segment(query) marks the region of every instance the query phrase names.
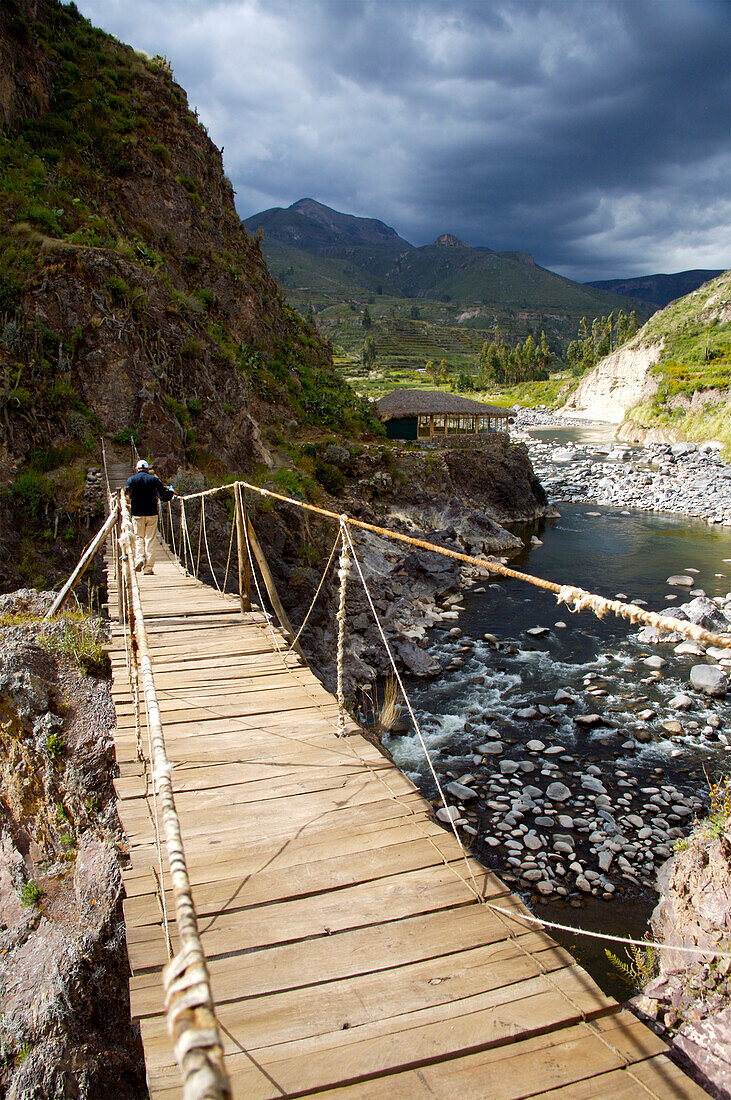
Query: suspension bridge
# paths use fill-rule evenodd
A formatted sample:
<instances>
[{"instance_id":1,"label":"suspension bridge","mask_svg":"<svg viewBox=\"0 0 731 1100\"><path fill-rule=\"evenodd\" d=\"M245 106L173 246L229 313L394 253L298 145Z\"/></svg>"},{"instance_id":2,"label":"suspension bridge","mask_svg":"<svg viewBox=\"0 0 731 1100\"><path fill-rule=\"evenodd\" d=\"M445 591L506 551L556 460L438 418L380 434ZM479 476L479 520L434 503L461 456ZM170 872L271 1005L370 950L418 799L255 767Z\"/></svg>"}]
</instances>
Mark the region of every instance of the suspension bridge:
<instances>
[{"instance_id":1,"label":"suspension bridge","mask_svg":"<svg viewBox=\"0 0 731 1100\"><path fill-rule=\"evenodd\" d=\"M336 699L309 671L282 610L238 487L227 486L237 502L229 542L229 564L236 535L240 593L231 595L196 578L201 557L200 534L196 559L181 503L176 548L186 562L161 545L153 577L135 573L132 529L124 494L114 496L107 531L117 531L107 551L119 809L130 851L124 886L132 1016L140 1025L151 1097L162 1098L378 1097L553 1098L693 1098L707 1095L670 1060L665 1043L605 993L529 913L519 898L463 848L457 829L443 829L413 783L350 721L343 704L341 675ZM318 510L340 523L339 657L342 653L347 574L359 565L347 518ZM561 590L567 603L606 613L587 592ZM128 470L112 466L109 487L118 491ZM281 610L279 623L264 607Z\"/></svg>"}]
</instances>

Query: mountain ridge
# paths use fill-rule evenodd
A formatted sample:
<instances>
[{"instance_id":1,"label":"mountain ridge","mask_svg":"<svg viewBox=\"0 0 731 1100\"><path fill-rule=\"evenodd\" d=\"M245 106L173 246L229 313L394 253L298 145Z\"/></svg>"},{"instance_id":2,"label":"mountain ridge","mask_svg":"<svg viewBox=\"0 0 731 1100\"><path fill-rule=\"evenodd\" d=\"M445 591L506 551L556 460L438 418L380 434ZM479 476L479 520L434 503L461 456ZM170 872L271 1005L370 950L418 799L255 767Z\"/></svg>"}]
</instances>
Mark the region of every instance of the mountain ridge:
<instances>
[{"instance_id":1,"label":"mountain ridge","mask_svg":"<svg viewBox=\"0 0 731 1100\"><path fill-rule=\"evenodd\" d=\"M621 309L637 309L643 321L650 313L644 304L582 285L541 267L530 253L514 251L497 252L485 246L471 246L450 232L441 233L433 243L415 247L382 222L341 213L311 199L299 200L287 208L272 208L244 219L248 231L262 230L261 246L271 269L293 304L303 312L312 308L322 331L350 351L358 351L358 333L345 311L374 305L370 298L382 296L392 319L414 319L415 301L424 303L432 321L494 332L496 323L509 339L524 339L532 328L538 337L545 329L554 347L566 346L574 336L583 315L590 319Z\"/></svg>"},{"instance_id":2,"label":"mountain ridge","mask_svg":"<svg viewBox=\"0 0 731 1100\"><path fill-rule=\"evenodd\" d=\"M678 298L683 297L695 290L705 283L722 275L724 269L689 269L689 270L668 274L656 274L622 279L602 280L588 282L583 285L639 299L659 308L663 308Z\"/></svg>"}]
</instances>

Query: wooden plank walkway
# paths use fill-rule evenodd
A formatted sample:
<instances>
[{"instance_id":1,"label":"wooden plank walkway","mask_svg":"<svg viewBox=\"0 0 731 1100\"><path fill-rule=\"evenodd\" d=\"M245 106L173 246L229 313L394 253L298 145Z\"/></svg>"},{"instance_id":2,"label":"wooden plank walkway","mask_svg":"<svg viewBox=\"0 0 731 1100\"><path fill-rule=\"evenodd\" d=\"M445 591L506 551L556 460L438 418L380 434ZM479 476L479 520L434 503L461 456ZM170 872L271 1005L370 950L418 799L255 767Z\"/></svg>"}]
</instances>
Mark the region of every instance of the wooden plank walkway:
<instances>
[{"instance_id":1,"label":"wooden plank walkway","mask_svg":"<svg viewBox=\"0 0 731 1100\"><path fill-rule=\"evenodd\" d=\"M334 1098L474 1098L496 1100L549 1096L555 1100L705 1097L666 1056L666 1045L601 990L549 936L476 903L456 839L434 822L431 809L408 779L358 733L336 738L337 703L293 653L286 669L262 613L240 614L238 602L192 580L166 551L161 551L154 577L139 576L164 730L194 896L236 1100L325 1095ZM114 622L112 653L120 816L129 841L131 866L124 876L132 1013L141 1025L151 1097L169 1100L180 1095L179 1078L166 1031L160 973L168 957L156 878L158 864L152 792L137 754L134 705L127 677L122 627ZM499 879L471 858L470 867L486 897L509 909L526 912ZM116 610L116 592L110 575L110 610Z\"/></svg>"}]
</instances>

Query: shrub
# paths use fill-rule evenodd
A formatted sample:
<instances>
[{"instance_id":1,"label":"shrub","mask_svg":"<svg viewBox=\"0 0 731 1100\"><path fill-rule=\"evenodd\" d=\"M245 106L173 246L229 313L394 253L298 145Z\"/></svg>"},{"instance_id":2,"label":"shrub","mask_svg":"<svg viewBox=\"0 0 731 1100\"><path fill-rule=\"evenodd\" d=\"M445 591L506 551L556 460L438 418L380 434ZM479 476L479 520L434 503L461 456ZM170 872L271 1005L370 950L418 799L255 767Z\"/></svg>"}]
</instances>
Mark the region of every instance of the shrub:
<instances>
[{"instance_id":1,"label":"shrub","mask_svg":"<svg viewBox=\"0 0 731 1100\"><path fill-rule=\"evenodd\" d=\"M49 651L62 654L75 660L84 674L103 679L109 675L109 660L104 647L104 639L99 625L89 620L84 619L80 621L65 621L60 630L51 628L42 634L39 639L40 644ZM63 740L60 747L57 753L63 750ZM48 740L50 753L50 745L52 734Z\"/></svg>"},{"instance_id":2,"label":"shrub","mask_svg":"<svg viewBox=\"0 0 731 1100\"><path fill-rule=\"evenodd\" d=\"M35 470L30 469L22 472L17 476L11 487L11 494L14 505L20 513L36 519L54 499L53 487L50 481Z\"/></svg>"},{"instance_id":3,"label":"shrub","mask_svg":"<svg viewBox=\"0 0 731 1100\"><path fill-rule=\"evenodd\" d=\"M169 167L171 160L170 151L162 143L156 142L151 147L152 154L165 165Z\"/></svg>"},{"instance_id":4,"label":"shrub","mask_svg":"<svg viewBox=\"0 0 731 1100\"><path fill-rule=\"evenodd\" d=\"M316 480L321 484L326 491L334 495L338 494L342 489L345 484L345 478L339 469L331 463L318 459L315 463L315 468L314 472Z\"/></svg>"},{"instance_id":5,"label":"shrub","mask_svg":"<svg viewBox=\"0 0 731 1100\"><path fill-rule=\"evenodd\" d=\"M206 309L210 309L214 303L214 296L208 289L201 289L195 292L195 296Z\"/></svg>"},{"instance_id":6,"label":"shrub","mask_svg":"<svg viewBox=\"0 0 731 1100\"><path fill-rule=\"evenodd\" d=\"M21 904L27 908L37 906L43 894L43 889L31 880L25 883L21 889L20 894Z\"/></svg>"},{"instance_id":7,"label":"shrub","mask_svg":"<svg viewBox=\"0 0 731 1100\"><path fill-rule=\"evenodd\" d=\"M300 500L317 500L319 496L316 485L310 477L298 470L282 469L275 474L273 480L278 490L284 494Z\"/></svg>"},{"instance_id":8,"label":"shrub","mask_svg":"<svg viewBox=\"0 0 731 1100\"><path fill-rule=\"evenodd\" d=\"M66 747L65 740L62 734L57 731L53 731L48 735L46 747L49 755L53 760L58 759L64 752Z\"/></svg>"},{"instance_id":9,"label":"shrub","mask_svg":"<svg viewBox=\"0 0 731 1100\"><path fill-rule=\"evenodd\" d=\"M112 442L117 445L128 445L134 442L135 446L140 446L140 435L138 429L126 428L112 436Z\"/></svg>"}]
</instances>

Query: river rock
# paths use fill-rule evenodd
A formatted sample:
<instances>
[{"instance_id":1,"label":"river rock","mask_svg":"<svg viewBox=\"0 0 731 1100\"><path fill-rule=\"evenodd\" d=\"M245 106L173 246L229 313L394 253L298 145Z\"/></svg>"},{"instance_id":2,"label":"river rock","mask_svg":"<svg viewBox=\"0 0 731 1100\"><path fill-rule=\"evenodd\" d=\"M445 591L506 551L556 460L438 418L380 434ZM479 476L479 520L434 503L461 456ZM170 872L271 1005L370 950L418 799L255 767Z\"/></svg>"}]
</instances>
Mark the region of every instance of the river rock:
<instances>
[{"instance_id":1,"label":"river rock","mask_svg":"<svg viewBox=\"0 0 731 1100\"><path fill-rule=\"evenodd\" d=\"M526 629L526 633L532 637L538 638L543 637L550 634L550 628L543 626L537 626Z\"/></svg>"},{"instance_id":2,"label":"river rock","mask_svg":"<svg viewBox=\"0 0 731 1100\"><path fill-rule=\"evenodd\" d=\"M564 802L571 798L571 791L566 785L560 782L552 782L547 786L546 794L549 799L554 802Z\"/></svg>"},{"instance_id":3,"label":"river rock","mask_svg":"<svg viewBox=\"0 0 731 1100\"><path fill-rule=\"evenodd\" d=\"M666 579L666 583L671 586L692 588L694 585L694 581L691 576L683 575L674 575Z\"/></svg>"},{"instance_id":4,"label":"river rock","mask_svg":"<svg viewBox=\"0 0 731 1100\"><path fill-rule=\"evenodd\" d=\"M594 713L583 715L575 715L573 720L576 724L586 728L592 728L602 724L604 724L604 719L601 715Z\"/></svg>"},{"instance_id":5,"label":"river rock","mask_svg":"<svg viewBox=\"0 0 731 1100\"><path fill-rule=\"evenodd\" d=\"M683 693L679 693L671 698L669 702L670 707L676 710L687 710L692 708L693 704L692 698Z\"/></svg>"},{"instance_id":6,"label":"river rock","mask_svg":"<svg viewBox=\"0 0 731 1100\"><path fill-rule=\"evenodd\" d=\"M711 631L723 631L728 629L729 623L725 616L712 600L699 596L683 605L683 609L689 621Z\"/></svg>"},{"instance_id":7,"label":"river rock","mask_svg":"<svg viewBox=\"0 0 731 1100\"><path fill-rule=\"evenodd\" d=\"M525 747L528 751L533 752L542 752L546 748L545 744L541 741L537 739L532 739L527 742Z\"/></svg>"},{"instance_id":8,"label":"river rock","mask_svg":"<svg viewBox=\"0 0 731 1100\"><path fill-rule=\"evenodd\" d=\"M465 802L478 797L478 793L469 787L457 781L453 781L446 785L445 790L460 802Z\"/></svg>"},{"instance_id":9,"label":"river rock","mask_svg":"<svg viewBox=\"0 0 731 1100\"><path fill-rule=\"evenodd\" d=\"M441 670L440 662L427 651L408 641L403 641L397 648L397 653L403 663L413 675L420 677L436 676Z\"/></svg>"},{"instance_id":10,"label":"river rock","mask_svg":"<svg viewBox=\"0 0 731 1100\"><path fill-rule=\"evenodd\" d=\"M436 812L436 816L438 820L444 823L457 822L460 818L460 810L456 807L452 806L447 808L441 806Z\"/></svg>"},{"instance_id":11,"label":"river rock","mask_svg":"<svg viewBox=\"0 0 731 1100\"><path fill-rule=\"evenodd\" d=\"M723 670L715 666L702 664L692 666L690 673L690 682L695 689L705 694L715 697L725 696L728 690L728 677Z\"/></svg>"}]
</instances>

